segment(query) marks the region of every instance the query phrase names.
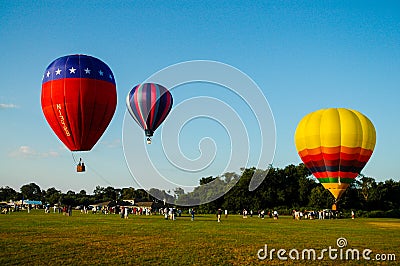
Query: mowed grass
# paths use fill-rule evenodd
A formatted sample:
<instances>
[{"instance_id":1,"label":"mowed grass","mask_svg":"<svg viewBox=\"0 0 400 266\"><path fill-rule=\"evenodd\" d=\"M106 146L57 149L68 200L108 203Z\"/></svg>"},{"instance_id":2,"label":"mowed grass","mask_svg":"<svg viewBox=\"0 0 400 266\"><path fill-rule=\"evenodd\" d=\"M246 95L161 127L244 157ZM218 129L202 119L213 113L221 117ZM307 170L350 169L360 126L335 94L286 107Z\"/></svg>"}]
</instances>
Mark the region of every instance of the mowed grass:
<instances>
[{"instance_id":1,"label":"mowed grass","mask_svg":"<svg viewBox=\"0 0 400 266\"><path fill-rule=\"evenodd\" d=\"M178 217L176 221L166 220L161 215L145 216L131 216L127 219L121 219L119 215L85 214L75 211L71 217L52 213L46 214L41 209L30 213L22 212L0 215L0 265L56 265L60 264L77 265L245 265L267 264L272 265L309 263L331 265L342 263L365 265L378 262L362 260L358 261L330 260L326 252L323 261L294 261L290 259L283 261L279 260L275 251L273 259L259 260L256 252L267 244L269 249L284 249L288 252L292 249L315 249L318 257L322 249L337 248L336 240L340 237L346 238L348 243L347 248L355 248L361 251L367 248L372 250L371 259L378 253L396 255L396 261L382 263L397 265L400 260L400 219L385 219L295 220L290 217L281 217L277 220L267 218L263 220L255 217L245 219L237 215L231 215L227 218L223 217L221 223L217 223L215 215L197 215L192 223L189 215Z\"/></svg>"}]
</instances>

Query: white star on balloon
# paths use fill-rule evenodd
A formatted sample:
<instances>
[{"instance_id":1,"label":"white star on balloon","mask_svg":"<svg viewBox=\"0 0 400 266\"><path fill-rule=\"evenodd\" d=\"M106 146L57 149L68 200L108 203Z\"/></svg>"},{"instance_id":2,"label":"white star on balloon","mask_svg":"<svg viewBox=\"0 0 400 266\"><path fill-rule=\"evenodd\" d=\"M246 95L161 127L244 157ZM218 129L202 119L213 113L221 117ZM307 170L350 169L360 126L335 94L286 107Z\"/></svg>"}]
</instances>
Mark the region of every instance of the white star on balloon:
<instances>
[{"instance_id":1,"label":"white star on balloon","mask_svg":"<svg viewBox=\"0 0 400 266\"><path fill-rule=\"evenodd\" d=\"M60 74L62 70L59 69L59 68L55 71L56 73L56 75L60 75Z\"/></svg>"},{"instance_id":2,"label":"white star on balloon","mask_svg":"<svg viewBox=\"0 0 400 266\"><path fill-rule=\"evenodd\" d=\"M73 67L72 67L69 69L70 73L71 74L75 74L76 69Z\"/></svg>"},{"instance_id":3,"label":"white star on balloon","mask_svg":"<svg viewBox=\"0 0 400 266\"><path fill-rule=\"evenodd\" d=\"M91 70L87 68L85 69L84 70L86 74L90 74Z\"/></svg>"},{"instance_id":4,"label":"white star on balloon","mask_svg":"<svg viewBox=\"0 0 400 266\"><path fill-rule=\"evenodd\" d=\"M102 76L103 76L103 73L100 69L99 71L99 75Z\"/></svg>"},{"instance_id":5,"label":"white star on balloon","mask_svg":"<svg viewBox=\"0 0 400 266\"><path fill-rule=\"evenodd\" d=\"M47 79L50 75L50 71L49 70L46 74Z\"/></svg>"}]
</instances>

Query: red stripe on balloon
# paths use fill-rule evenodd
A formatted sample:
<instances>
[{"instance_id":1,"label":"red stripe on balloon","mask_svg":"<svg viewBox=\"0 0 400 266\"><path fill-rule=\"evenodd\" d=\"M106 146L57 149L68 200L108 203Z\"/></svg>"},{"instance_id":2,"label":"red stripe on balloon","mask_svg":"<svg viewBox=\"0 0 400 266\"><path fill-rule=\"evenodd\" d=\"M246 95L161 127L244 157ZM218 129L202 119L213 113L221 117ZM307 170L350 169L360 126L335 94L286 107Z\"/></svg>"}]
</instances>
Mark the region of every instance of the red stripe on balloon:
<instances>
[{"instance_id":1,"label":"red stripe on balloon","mask_svg":"<svg viewBox=\"0 0 400 266\"><path fill-rule=\"evenodd\" d=\"M157 93L156 89L155 84L148 84L150 85L151 95L150 112L149 119L148 117L147 122L149 126L149 128L152 128L154 122L155 116L155 107L157 103Z\"/></svg>"},{"instance_id":2,"label":"red stripe on balloon","mask_svg":"<svg viewBox=\"0 0 400 266\"><path fill-rule=\"evenodd\" d=\"M139 95L140 94L141 94L143 89L142 85L138 85L136 91L135 89L134 97L134 101L135 107L139 116L140 121L143 128L144 129L146 130L147 128L147 126L142 113L139 105L141 104L138 99ZM143 97L143 95L140 96Z\"/></svg>"}]
</instances>

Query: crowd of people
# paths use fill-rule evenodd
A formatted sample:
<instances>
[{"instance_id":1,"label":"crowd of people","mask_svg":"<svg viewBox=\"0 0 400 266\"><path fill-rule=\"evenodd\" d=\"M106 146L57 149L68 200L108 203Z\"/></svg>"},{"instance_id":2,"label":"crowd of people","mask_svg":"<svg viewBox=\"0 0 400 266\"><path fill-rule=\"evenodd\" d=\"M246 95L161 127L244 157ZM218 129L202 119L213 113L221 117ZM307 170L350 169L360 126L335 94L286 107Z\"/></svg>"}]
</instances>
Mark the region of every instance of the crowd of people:
<instances>
[{"instance_id":1,"label":"crowd of people","mask_svg":"<svg viewBox=\"0 0 400 266\"><path fill-rule=\"evenodd\" d=\"M277 210L267 211L267 217L272 218L274 218L276 221L279 217L279 215ZM253 210L248 211L245 209L244 208L242 212L243 218L247 218L248 216L253 217L254 213ZM266 214L265 215L265 210L258 210L257 214L259 218L264 219Z\"/></svg>"},{"instance_id":2,"label":"crowd of people","mask_svg":"<svg viewBox=\"0 0 400 266\"><path fill-rule=\"evenodd\" d=\"M131 215L152 215L151 208L144 207L128 206L115 206L111 207L107 206L81 206L74 209L80 210L81 214L99 214L97 213L104 214L120 214L122 219L123 218L127 219ZM50 209L53 208L53 213L61 213L68 216L72 216L72 206L68 205L62 207L54 205L53 207L45 206L44 209L45 213L51 213Z\"/></svg>"},{"instance_id":3,"label":"crowd of people","mask_svg":"<svg viewBox=\"0 0 400 266\"><path fill-rule=\"evenodd\" d=\"M172 207L166 207L164 208L160 208L159 211L160 214L163 215L166 220L176 220L176 217L179 216L179 218L182 214L182 210L181 209L177 209ZM192 221L194 218L194 212L192 215ZM190 209L189 212L190 214Z\"/></svg>"},{"instance_id":4,"label":"crowd of people","mask_svg":"<svg viewBox=\"0 0 400 266\"><path fill-rule=\"evenodd\" d=\"M292 215L293 219L298 220L308 219L312 220L317 219L321 220L326 219L334 219L339 218L340 214L339 212L330 210L328 209L324 209L326 210L312 211L314 210L310 211L304 210L306 211L294 210L292 211ZM354 220L354 211L352 211L352 217Z\"/></svg>"},{"instance_id":5,"label":"crowd of people","mask_svg":"<svg viewBox=\"0 0 400 266\"><path fill-rule=\"evenodd\" d=\"M341 213L337 211L335 211L328 209L323 209L325 210L314 211L304 210L302 211L298 210L294 210L292 211L292 215L293 219L297 220L308 219L312 220L317 219L321 220L326 219L334 219L341 218ZM263 219L266 217L272 218L276 220L280 217L277 210L267 210L269 211L262 210L258 210L257 214L259 218ZM252 217L256 214L252 210L248 211L247 209L243 209L242 214L243 219L248 217L248 216ZM355 215L354 211L351 211L351 216L353 220L355 216Z\"/></svg>"},{"instance_id":6,"label":"crowd of people","mask_svg":"<svg viewBox=\"0 0 400 266\"><path fill-rule=\"evenodd\" d=\"M111 206L82 206L77 208L83 213L86 214L90 213L95 214L99 213L104 214L120 214L121 218L128 219L129 215L146 215L159 214L164 216L165 220L176 220L176 218L182 216L183 211L181 209L173 207L168 207L160 208L155 210L150 207L124 206ZM294 220L300 220L307 219L312 220L316 219L320 220L327 219L333 219L340 218L341 216L340 212L327 209L317 211L313 210L300 210L294 209L292 212L292 216ZM264 219L265 217L272 218L276 220L280 217L277 210L260 210L254 212L245 208L241 213L242 217L245 219L257 215L259 219ZM43 206L45 213L59 213L68 216L72 216L73 207L70 205L61 206L57 205L52 206L48 205ZM19 209L25 210L29 213L33 206L28 205L23 208L6 206L1 208L1 212L6 214L15 211L19 211ZM216 211L216 218L217 222L221 222L222 214L228 219L228 209L223 210L219 207ZM189 208L187 213L191 216L191 221L194 221L196 212L194 208ZM351 218L354 219L355 215L354 211L351 211ZM33 207L37 209L38 205Z\"/></svg>"}]
</instances>

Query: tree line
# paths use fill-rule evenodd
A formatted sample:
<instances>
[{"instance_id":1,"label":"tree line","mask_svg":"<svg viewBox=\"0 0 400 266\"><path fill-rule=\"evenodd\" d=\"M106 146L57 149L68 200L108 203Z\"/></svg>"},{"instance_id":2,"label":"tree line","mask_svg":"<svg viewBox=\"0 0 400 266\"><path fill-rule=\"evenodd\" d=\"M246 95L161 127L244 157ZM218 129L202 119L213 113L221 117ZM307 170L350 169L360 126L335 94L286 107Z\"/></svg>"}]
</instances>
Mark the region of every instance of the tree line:
<instances>
[{"instance_id":1,"label":"tree line","mask_svg":"<svg viewBox=\"0 0 400 266\"><path fill-rule=\"evenodd\" d=\"M333 196L316 181L304 164L290 165L283 168L270 167L268 171L254 168L241 169L241 174L230 172L215 177L211 176L200 178L200 184L192 192L186 193L179 187L172 191L166 191L153 188L148 192L142 189L105 187L97 186L91 195L84 190L77 192L69 190L65 194L53 187L43 190L35 183L23 185L18 192L8 186L0 188L0 200L3 201L27 199L32 200L39 200L46 204L56 204L77 206L86 205L109 201L117 201L127 199L135 199L135 201L158 201L165 198L167 202L174 202L176 206L184 205L188 198L196 199L200 202L207 201L208 192L228 191L223 196L206 204L202 204L196 207L199 213L214 213L218 208L227 209L231 213L240 213L243 209L256 211L277 209L288 215L293 209L302 210L313 210L330 209L334 201ZM338 203L339 209L345 211L356 210L360 215L400 217L400 181L388 180L377 182L374 178L360 175L345 192ZM253 191L248 191L250 181L255 174L266 176L258 188Z\"/></svg>"}]
</instances>

